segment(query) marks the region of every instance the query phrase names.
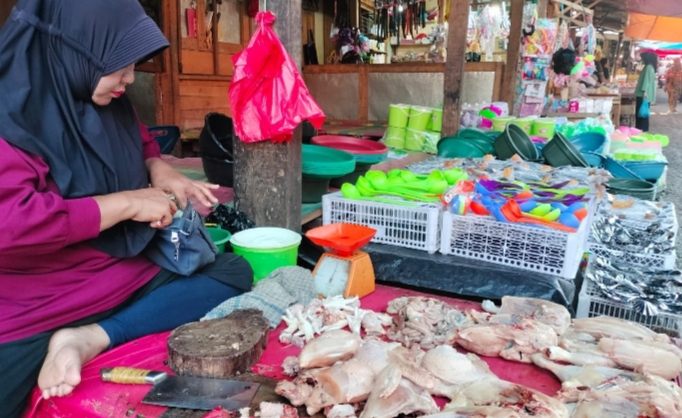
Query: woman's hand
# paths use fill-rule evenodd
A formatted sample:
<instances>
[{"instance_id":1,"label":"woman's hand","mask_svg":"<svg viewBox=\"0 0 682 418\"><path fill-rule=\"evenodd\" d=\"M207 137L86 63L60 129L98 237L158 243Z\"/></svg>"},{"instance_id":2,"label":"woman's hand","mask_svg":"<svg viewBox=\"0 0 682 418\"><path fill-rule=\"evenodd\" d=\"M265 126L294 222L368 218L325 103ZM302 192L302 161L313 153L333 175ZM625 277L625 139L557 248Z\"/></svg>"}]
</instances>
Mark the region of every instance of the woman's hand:
<instances>
[{"instance_id":1,"label":"woman's hand","mask_svg":"<svg viewBox=\"0 0 682 418\"><path fill-rule=\"evenodd\" d=\"M126 192L127 196L131 203L132 210L130 219L139 222L149 222L152 228L164 228L172 223L173 216L177 210L176 205L163 190L155 188L142 189Z\"/></svg>"},{"instance_id":2,"label":"woman's hand","mask_svg":"<svg viewBox=\"0 0 682 418\"><path fill-rule=\"evenodd\" d=\"M214 195L212 191L219 188L219 186L199 181L192 180L178 172L165 162L158 158L151 158L146 162L150 175L151 183L152 187L158 188L163 190L170 194L174 195L181 209L186 206L188 198L194 198L205 206L210 207L218 203L218 199Z\"/></svg>"},{"instance_id":3,"label":"woman's hand","mask_svg":"<svg viewBox=\"0 0 682 418\"><path fill-rule=\"evenodd\" d=\"M162 189L147 188L145 189L135 190L115 193L107 195L95 196L94 199L98 205L100 210L100 231L108 229L114 225L126 220L133 220L139 222L148 222L152 228L162 228L171 224L173 216L177 210L176 205Z\"/></svg>"}]
</instances>

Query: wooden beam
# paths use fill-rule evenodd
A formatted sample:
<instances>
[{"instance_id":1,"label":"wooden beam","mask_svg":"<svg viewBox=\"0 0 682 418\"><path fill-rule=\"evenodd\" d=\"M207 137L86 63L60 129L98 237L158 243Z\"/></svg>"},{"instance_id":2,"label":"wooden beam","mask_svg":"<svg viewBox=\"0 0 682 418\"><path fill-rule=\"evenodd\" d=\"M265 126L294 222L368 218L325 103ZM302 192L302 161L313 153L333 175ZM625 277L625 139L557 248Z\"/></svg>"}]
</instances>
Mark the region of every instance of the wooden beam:
<instances>
[{"instance_id":1,"label":"wooden beam","mask_svg":"<svg viewBox=\"0 0 682 418\"><path fill-rule=\"evenodd\" d=\"M570 8L583 13L588 14L590 15L594 13L593 11L584 6L580 5L578 5L570 1L566 0L552 0L558 3L562 4L568 8Z\"/></svg>"},{"instance_id":2,"label":"wooden beam","mask_svg":"<svg viewBox=\"0 0 682 418\"><path fill-rule=\"evenodd\" d=\"M289 143L277 144L267 141L248 143L235 139L234 148L235 159L234 176L235 208L244 211L258 226L274 226L299 231L301 227L301 173L302 131L300 125L294 132L293 139ZM280 40L301 71L302 4L301 0L275 1L260 0L260 9L273 12L276 17L274 28Z\"/></svg>"},{"instance_id":3,"label":"wooden beam","mask_svg":"<svg viewBox=\"0 0 682 418\"><path fill-rule=\"evenodd\" d=\"M445 66L444 83L443 121L442 132L443 136L450 136L456 134L460 126L461 110L461 97L463 76L465 63L467 30L469 10L469 0L449 0L451 6L448 20L449 30L447 38L447 58Z\"/></svg>"},{"instance_id":4,"label":"wooden beam","mask_svg":"<svg viewBox=\"0 0 682 418\"><path fill-rule=\"evenodd\" d=\"M507 52L507 59L503 76L502 87L502 101L507 102L511 111L515 98L519 61L519 57L522 37L523 15L524 0L511 0L510 13L511 17L508 47Z\"/></svg>"},{"instance_id":5,"label":"wooden beam","mask_svg":"<svg viewBox=\"0 0 682 418\"><path fill-rule=\"evenodd\" d=\"M595 1L586 7L588 7L590 9L594 9L594 7L604 1L605 0L597 0Z\"/></svg>"}]
</instances>

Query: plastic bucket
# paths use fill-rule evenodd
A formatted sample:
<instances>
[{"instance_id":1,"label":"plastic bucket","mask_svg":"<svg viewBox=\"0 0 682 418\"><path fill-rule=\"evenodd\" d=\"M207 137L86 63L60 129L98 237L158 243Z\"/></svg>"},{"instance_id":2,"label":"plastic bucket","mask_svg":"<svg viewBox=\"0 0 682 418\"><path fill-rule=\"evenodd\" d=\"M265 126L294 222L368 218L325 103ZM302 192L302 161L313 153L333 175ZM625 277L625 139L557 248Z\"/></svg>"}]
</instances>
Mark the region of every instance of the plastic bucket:
<instances>
[{"instance_id":1,"label":"plastic bucket","mask_svg":"<svg viewBox=\"0 0 682 418\"><path fill-rule=\"evenodd\" d=\"M230 232L221 228L213 227L207 227L207 230L212 240L218 249L218 253L224 253L226 246L227 242L232 238Z\"/></svg>"},{"instance_id":2,"label":"plastic bucket","mask_svg":"<svg viewBox=\"0 0 682 418\"><path fill-rule=\"evenodd\" d=\"M273 271L281 267L297 265L298 250L302 237L297 233L283 228L261 227L238 232L230 240L234 253L240 255L249 262L254 272L254 284L266 277Z\"/></svg>"},{"instance_id":3,"label":"plastic bucket","mask_svg":"<svg viewBox=\"0 0 682 418\"><path fill-rule=\"evenodd\" d=\"M389 110L388 123L389 127L406 128L407 126L410 113L410 106L401 104L389 105Z\"/></svg>"},{"instance_id":4,"label":"plastic bucket","mask_svg":"<svg viewBox=\"0 0 682 418\"><path fill-rule=\"evenodd\" d=\"M431 119L431 130L435 132L439 132L439 134L442 130L442 109L434 109L432 110Z\"/></svg>"},{"instance_id":5,"label":"plastic bucket","mask_svg":"<svg viewBox=\"0 0 682 418\"><path fill-rule=\"evenodd\" d=\"M538 136L550 139L554 136L556 125L555 119L549 118L538 118L532 122L531 134L534 136Z\"/></svg>"},{"instance_id":6,"label":"plastic bucket","mask_svg":"<svg viewBox=\"0 0 682 418\"><path fill-rule=\"evenodd\" d=\"M424 133L424 142L423 151L427 153L436 154L438 153L437 145L441 138L441 133L429 131Z\"/></svg>"},{"instance_id":7,"label":"plastic bucket","mask_svg":"<svg viewBox=\"0 0 682 418\"><path fill-rule=\"evenodd\" d=\"M386 131L384 143L387 147L389 147L401 149L405 147L406 132L406 128L388 127Z\"/></svg>"},{"instance_id":8,"label":"plastic bucket","mask_svg":"<svg viewBox=\"0 0 682 418\"><path fill-rule=\"evenodd\" d=\"M410 115L407 127L411 129L419 131L426 131L431 119L432 109L423 107L412 107L410 111Z\"/></svg>"},{"instance_id":9,"label":"plastic bucket","mask_svg":"<svg viewBox=\"0 0 682 418\"><path fill-rule=\"evenodd\" d=\"M512 121L516 119L515 117L499 117L492 120L492 130L501 132L505 130L507 124Z\"/></svg>"},{"instance_id":10,"label":"plastic bucket","mask_svg":"<svg viewBox=\"0 0 682 418\"><path fill-rule=\"evenodd\" d=\"M510 123L518 126L522 128L527 135L530 135L531 131L531 128L533 124L533 120L531 119L523 118L525 119L516 119L510 122Z\"/></svg>"},{"instance_id":11,"label":"plastic bucket","mask_svg":"<svg viewBox=\"0 0 682 418\"><path fill-rule=\"evenodd\" d=\"M407 150L416 151L420 151L423 149L426 138L429 132L418 130L408 128L405 140L405 144L404 148Z\"/></svg>"}]
</instances>

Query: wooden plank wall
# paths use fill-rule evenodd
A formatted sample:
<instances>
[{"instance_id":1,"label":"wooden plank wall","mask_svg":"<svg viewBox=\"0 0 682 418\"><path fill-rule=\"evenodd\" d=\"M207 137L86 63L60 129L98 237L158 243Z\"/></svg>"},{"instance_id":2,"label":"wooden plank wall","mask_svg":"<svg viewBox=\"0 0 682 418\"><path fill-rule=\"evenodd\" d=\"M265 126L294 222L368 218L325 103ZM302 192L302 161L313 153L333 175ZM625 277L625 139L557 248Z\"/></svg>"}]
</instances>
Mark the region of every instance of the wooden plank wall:
<instances>
[{"instance_id":1,"label":"wooden plank wall","mask_svg":"<svg viewBox=\"0 0 682 418\"><path fill-rule=\"evenodd\" d=\"M231 115L228 97L228 91L230 82L227 80L203 80L196 77L189 78L181 77L179 84L180 125L181 129L188 129L203 128L205 115L211 112L216 112Z\"/></svg>"}]
</instances>

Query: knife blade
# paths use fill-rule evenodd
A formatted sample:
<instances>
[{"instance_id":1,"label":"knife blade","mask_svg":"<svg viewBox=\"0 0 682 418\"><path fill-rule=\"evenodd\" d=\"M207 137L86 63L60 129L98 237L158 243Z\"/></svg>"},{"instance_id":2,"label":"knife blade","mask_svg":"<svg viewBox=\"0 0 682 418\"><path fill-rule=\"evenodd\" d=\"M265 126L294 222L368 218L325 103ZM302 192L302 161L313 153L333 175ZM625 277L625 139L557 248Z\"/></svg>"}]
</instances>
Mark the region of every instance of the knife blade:
<instances>
[{"instance_id":1,"label":"knife blade","mask_svg":"<svg viewBox=\"0 0 682 418\"><path fill-rule=\"evenodd\" d=\"M190 409L205 410L211 410L218 406L230 411L235 411L249 406L260 385L256 383L230 380L171 375L165 372L123 367L101 369L100 374L103 381L122 384L141 384L154 385L141 402L148 404Z\"/></svg>"}]
</instances>

